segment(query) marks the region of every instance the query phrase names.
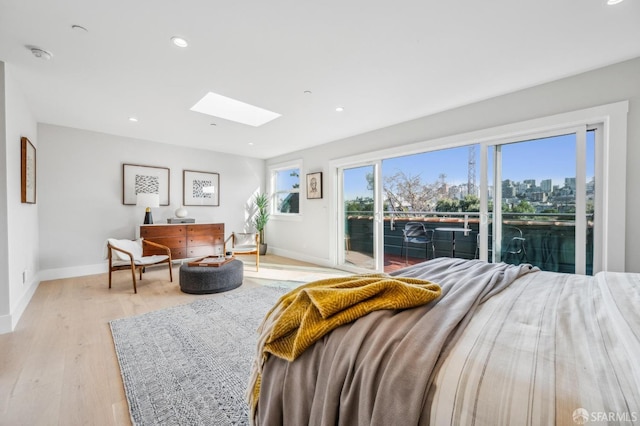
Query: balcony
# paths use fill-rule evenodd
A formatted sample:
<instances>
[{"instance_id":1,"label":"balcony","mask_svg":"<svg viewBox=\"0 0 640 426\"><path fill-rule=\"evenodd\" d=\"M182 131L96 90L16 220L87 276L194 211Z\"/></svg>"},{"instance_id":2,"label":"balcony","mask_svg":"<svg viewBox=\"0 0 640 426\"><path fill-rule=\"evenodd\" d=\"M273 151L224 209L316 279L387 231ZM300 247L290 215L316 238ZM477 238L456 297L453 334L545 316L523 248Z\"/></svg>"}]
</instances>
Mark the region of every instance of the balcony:
<instances>
[{"instance_id":1,"label":"balcony","mask_svg":"<svg viewBox=\"0 0 640 426\"><path fill-rule=\"evenodd\" d=\"M575 273L575 214L502 213L504 226L516 227L522 231L526 256L510 256L503 260L509 263L527 262L548 271ZM455 258L476 259L479 227L479 216L477 212L461 213L417 212L419 213L385 214L384 221L384 257L385 273L407 265L402 249L403 233L404 225L410 221L421 221L428 230L434 230L435 257L452 256L452 232L437 231L438 228L464 227L465 219L470 232L455 232ZM346 224L347 261L354 264L371 267L373 252L373 223L371 212L348 212ZM586 251L587 263L586 274L593 274L593 215L588 215L587 220L587 244ZM424 246L411 245L408 254L408 265L425 261L425 251ZM491 259L492 244L489 240L489 258ZM489 223L489 234L492 235L492 224Z\"/></svg>"}]
</instances>

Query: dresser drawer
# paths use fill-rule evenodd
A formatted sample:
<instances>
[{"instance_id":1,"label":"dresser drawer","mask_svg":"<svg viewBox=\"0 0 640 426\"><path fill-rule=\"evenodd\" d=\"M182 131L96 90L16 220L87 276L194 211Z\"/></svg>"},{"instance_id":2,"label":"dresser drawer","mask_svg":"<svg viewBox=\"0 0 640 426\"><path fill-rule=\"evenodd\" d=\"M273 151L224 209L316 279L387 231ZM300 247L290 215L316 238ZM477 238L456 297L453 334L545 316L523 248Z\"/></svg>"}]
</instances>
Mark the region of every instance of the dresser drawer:
<instances>
[{"instance_id":1,"label":"dresser drawer","mask_svg":"<svg viewBox=\"0 0 640 426\"><path fill-rule=\"evenodd\" d=\"M187 257L189 258L211 256L215 256L223 253L223 245L217 245L215 246L205 246L187 247Z\"/></svg>"},{"instance_id":2,"label":"dresser drawer","mask_svg":"<svg viewBox=\"0 0 640 426\"><path fill-rule=\"evenodd\" d=\"M207 245L211 246L212 245L220 245L224 244L224 240L222 235L200 235L194 236L189 234L187 242L187 246L190 247L200 246Z\"/></svg>"},{"instance_id":3,"label":"dresser drawer","mask_svg":"<svg viewBox=\"0 0 640 426\"><path fill-rule=\"evenodd\" d=\"M177 248L183 248L187 245L185 243L187 238L181 237L166 237L161 237L148 238L149 241L153 242L169 247L170 249Z\"/></svg>"},{"instance_id":4,"label":"dresser drawer","mask_svg":"<svg viewBox=\"0 0 640 426\"><path fill-rule=\"evenodd\" d=\"M184 243L180 244L180 241L173 241L179 239L165 238L159 238L152 241L162 245L167 246L172 252L172 257L175 257L174 252L176 250L182 249L184 253L185 246ZM144 245L143 255L145 256L159 254L166 254L166 251L160 248L150 245ZM184 241L184 238L179 240Z\"/></svg>"},{"instance_id":5,"label":"dresser drawer","mask_svg":"<svg viewBox=\"0 0 640 426\"><path fill-rule=\"evenodd\" d=\"M219 234L224 235L224 224L197 224L195 225L187 225L187 232L189 236L198 236L215 234Z\"/></svg>"},{"instance_id":6,"label":"dresser drawer","mask_svg":"<svg viewBox=\"0 0 640 426\"><path fill-rule=\"evenodd\" d=\"M178 259L182 259L186 257L186 249L184 248L172 248L171 250L170 248L172 260ZM152 248L150 247L148 251L145 251L144 255L146 256L153 255L166 255L166 251L156 248Z\"/></svg>"},{"instance_id":7,"label":"dresser drawer","mask_svg":"<svg viewBox=\"0 0 640 426\"><path fill-rule=\"evenodd\" d=\"M187 257L186 249L184 248L172 248L171 250L172 260L177 259L183 259Z\"/></svg>"},{"instance_id":8,"label":"dresser drawer","mask_svg":"<svg viewBox=\"0 0 640 426\"><path fill-rule=\"evenodd\" d=\"M157 237L184 237L186 234L186 226L182 225L176 226L168 226L165 225L161 226L141 226L140 231L140 236L147 239L154 239L154 242Z\"/></svg>"}]
</instances>

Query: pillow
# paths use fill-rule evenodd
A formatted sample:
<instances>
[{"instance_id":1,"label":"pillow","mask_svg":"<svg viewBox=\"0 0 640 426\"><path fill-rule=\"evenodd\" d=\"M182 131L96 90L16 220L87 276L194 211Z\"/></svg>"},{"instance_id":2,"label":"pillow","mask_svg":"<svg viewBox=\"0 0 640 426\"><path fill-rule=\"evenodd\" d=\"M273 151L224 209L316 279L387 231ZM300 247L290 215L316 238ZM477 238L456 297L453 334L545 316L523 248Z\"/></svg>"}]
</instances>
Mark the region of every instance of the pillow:
<instances>
[{"instance_id":1,"label":"pillow","mask_svg":"<svg viewBox=\"0 0 640 426\"><path fill-rule=\"evenodd\" d=\"M108 239L108 243L113 246L131 253L134 257L134 259L138 259L142 257L143 252L142 245L142 239L135 240L121 239L113 239ZM112 252L116 259L130 261L130 257L120 251L113 250Z\"/></svg>"}]
</instances>

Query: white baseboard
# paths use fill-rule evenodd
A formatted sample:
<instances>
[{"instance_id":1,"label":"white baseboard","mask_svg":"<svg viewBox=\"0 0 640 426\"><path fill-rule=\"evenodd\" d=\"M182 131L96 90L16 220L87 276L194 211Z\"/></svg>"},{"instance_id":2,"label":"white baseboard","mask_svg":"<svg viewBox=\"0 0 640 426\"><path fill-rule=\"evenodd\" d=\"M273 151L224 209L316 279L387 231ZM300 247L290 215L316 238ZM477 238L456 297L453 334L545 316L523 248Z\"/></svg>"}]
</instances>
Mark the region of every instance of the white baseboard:
<instances>
[{"instance_id":1,"label":"white baseboard","mask_svg":"<svg viewBox=\"0 0 640 426\"><path fill-rule=\"evenodd\" d=\"M13 331L12 321L11 320L12 316L10 315L4 315L0 316L0 334L3 334L8 333Z\"/></svg>"},{"instance_id":2,"label":"white baseboard","mask_svg":"<svg viewBox=\"0 0 640 426\"><path fill-rule=\"evenodd\" d=\"M0 316L0 334L13 332L21 317L38 287L40 283L39 277L36 275L32 281L28 284L28 288L23 294L20 300L13 311L8 315Z\"/></svg>"},{"instance_id":3,"label":"white baseboard","mask_svg":"<svg viewBox=\"0 0 640 426\"><path fill-rule=\"evenodd\" d=\"M108 267L107 263L99 263L101 264L85 265L81 266L52 269L42 270L39 274L41 281L45 281L59 279L98 274L107 273L108 271Z\"/></svg>"},{"instance_id":4,"label":"white baseboard","mask_svg":"<svg viewBox=\"0 0 640 426\"><path fill-rule=\"evenodd\" d=\"M313 257L313 256L302 255L298 252L294 252L277 248L270 246L268 248L268 252L276 255L310 263L329 268L335 268L335 264L334 266L329 259Z\"/></svg>"}]
</instances>

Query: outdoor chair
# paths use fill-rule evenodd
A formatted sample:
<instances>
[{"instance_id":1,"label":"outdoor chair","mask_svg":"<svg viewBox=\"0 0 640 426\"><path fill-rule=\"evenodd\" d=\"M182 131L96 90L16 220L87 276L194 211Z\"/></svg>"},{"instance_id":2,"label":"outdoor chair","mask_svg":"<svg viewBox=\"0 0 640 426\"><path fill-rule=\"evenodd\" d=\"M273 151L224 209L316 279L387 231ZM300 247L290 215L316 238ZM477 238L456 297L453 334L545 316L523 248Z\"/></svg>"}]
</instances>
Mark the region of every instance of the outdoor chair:
<instances>
[{"instance_id":1,"label":"outdoor chair","mask_svg":"<svg viewBox=\"0 0 640 426\"><path fill-rule=\"evenodd\" d=\"M434 231L432 230L427 230L423 223L417 222L407 222L403 230L403 240L401 248L401 257L404 251L405 254L405 263L408 264L409 246L411 244L425 245L425 259L429 259L428 254L428 249L430 245L432 250L432 256L435 252L435 248L433 239Z\"/></svg>"},{"instance_id":2,"label":"outdoor chair","mask_svg":"<svg viewBox=\"0 0 640 426\"><path fill-rule=\"evenodd\" d=\"M509 263L519 264L528 261L526 249L526 240L523 236L522 229L512 226L505 226L503 229L503 237L502 239L503 243L502 262Z\"/></svg>"},{"instance_id":3,"label":"outdoor chair","mask_svg":"<svg viewBox=\"0 0 640 426\"><path fill-rule=\"evenodd\" d=\"M502 232L502 252L501 261L507 263L514 262L514 264L518 264L529 261L528 260L526 249L526 241L520 228L512 226L504 226ZM479 258L480 235L478 232L477 236L476 249L474 258ZM491 235L489 235L489 242L491 245ZM489 250L489 254L491 254L491 247ZM489 259L491 260L491 255L489 255Z\"/></svg>"}]
</instances>

